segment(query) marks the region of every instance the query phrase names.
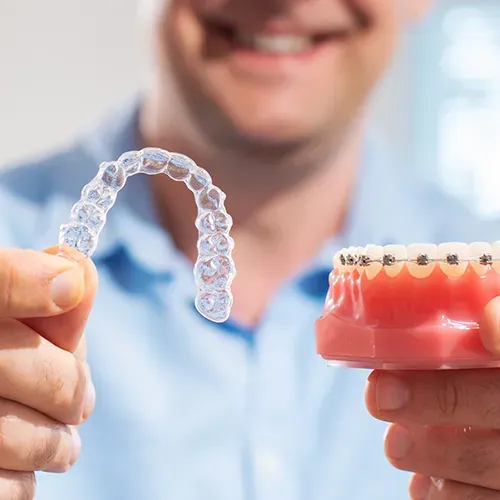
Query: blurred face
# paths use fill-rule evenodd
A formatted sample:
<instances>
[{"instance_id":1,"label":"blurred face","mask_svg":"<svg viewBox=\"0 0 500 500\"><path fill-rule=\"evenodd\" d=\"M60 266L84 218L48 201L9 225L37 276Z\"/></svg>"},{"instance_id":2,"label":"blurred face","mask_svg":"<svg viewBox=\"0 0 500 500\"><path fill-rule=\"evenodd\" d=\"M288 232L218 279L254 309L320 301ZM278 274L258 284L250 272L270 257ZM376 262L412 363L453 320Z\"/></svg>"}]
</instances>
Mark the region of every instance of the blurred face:
<instances>
[{"instance_id":1,"label":"blurred face","mask_svg":"<svg viewBox=\"0 0 500 500\"><path fill-rule=\"evenodd\" d=\"M294 145L336 135L356 116L374 85L389 62L395 46L399 27L406 13L402 11L408 3L417 3L422 0L308 0L150 0L155 6L155 28L159 69L169 80L173 79L194 123L220 142L229 145L241 142L248 144Z\"/></svg>"}]
</instances>

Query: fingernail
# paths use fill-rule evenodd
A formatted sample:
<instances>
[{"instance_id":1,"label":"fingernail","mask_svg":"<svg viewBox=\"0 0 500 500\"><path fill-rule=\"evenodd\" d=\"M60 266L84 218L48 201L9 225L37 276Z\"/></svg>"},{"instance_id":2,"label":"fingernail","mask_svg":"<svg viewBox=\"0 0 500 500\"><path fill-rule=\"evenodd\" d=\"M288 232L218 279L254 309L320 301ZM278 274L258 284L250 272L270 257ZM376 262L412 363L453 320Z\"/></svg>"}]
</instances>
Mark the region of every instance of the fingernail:
<instances>
[{"instance_id":1,"label":"fingernail","mask_svg":"<svg viewBox=\"0 0 500 500\"><path fill-rule=\"evenodd\" d=\"M378 378L376 384L376 404L379 411L391 411L401 409L407 403L409 395L409 391L406 385L398 378L392 375L381 373Z\"/></svg>"},{"instance_id":2,"label":"fingernail","mask_svg":"<svg viewBox=\"0 0 500 500\"><path fill-rule=\"evenodd\" d=\"M386 438L386 452L389 458L399 460L405 457L409 450L411 443L410 431L404 427L397 425L389 428Z\"/></svg>"},{"instance_id":3,"label":"fingernail","mask_svg":"<svg viewBox=\"0 0 500 500\"><path fill-rule=\"evenodd\" d=\"M51 297L56 306L64 310L76 305L83 295L84 283L84 277L82 268L79 266L67 271L66 271L54 278L51 284Z\"/></svg>"},{"instance_id":4,"label":"fingernail","mask_svg":"<svg viewBox=\"0 0 500 500\"><path fill-rule=\"evenodd\" d=\"M411 483L411 487L410 492L412 500L425 500L428 498L432 483L431 478L424 476L416 476Z\"/></svg>"}]
</instances>

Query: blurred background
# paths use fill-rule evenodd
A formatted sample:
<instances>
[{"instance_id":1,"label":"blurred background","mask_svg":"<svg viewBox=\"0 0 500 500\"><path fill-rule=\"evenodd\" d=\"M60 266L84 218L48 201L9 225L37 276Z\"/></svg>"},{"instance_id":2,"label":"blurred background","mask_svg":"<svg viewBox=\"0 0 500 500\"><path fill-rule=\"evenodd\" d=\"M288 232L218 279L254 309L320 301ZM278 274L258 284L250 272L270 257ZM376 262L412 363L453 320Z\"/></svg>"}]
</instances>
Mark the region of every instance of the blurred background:
<instances>
[{"instance_id":1,"label":"blurred background","mask_svg":"<svg viewBox=\"0 0 500 500\"><path fill-rule=\"evenodd\" d=\"M483 217L498 217L500 213L500 48L500 0L438 0L432 15L420 26L408 33L392 69L373 101L373 119L398 162L436 180L443 188L464 201ZM77 137L103 115L132 95L139 86L147 64L137 21L137 0L45 0L41 2L30 0L0 0L0 165L7 165L55 148Z\"/></svg>"}]
</instances>

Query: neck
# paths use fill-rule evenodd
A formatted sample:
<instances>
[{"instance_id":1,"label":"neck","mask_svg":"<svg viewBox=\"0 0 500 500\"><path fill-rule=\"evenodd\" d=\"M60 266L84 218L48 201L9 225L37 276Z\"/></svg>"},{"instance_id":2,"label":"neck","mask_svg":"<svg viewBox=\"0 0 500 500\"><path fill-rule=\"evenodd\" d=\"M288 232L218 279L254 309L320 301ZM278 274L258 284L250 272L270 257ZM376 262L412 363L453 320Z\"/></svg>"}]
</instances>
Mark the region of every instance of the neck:
<instances>
[{"instance_id":1,"label":"neck","mask_svg":"<svg viewBox=\"0 0 500 500\"><path fill-rule=\"evenodd\" d=\"M342 147L330 147L318 154L319 148L297 152L290 161L283 159L264 162L262 158L255 160L252 156L210 149L200 140L187 141L178 136L179 122L157 126L160 122L153 109L145 105L141 119L141 127L144 143L183 153L191 157L211 174L214 183L227 194L226 207L233 218L234 224L231 234L235 241L234 257L238 273L232 287L235 301L233 311L240 322L252 324L258 321L272 297L283 283L311 261L322 245L341 231L349 205L360 158L361 126L357 124L351 128L342 142ZM196 208L190 192L180 183L171 182L166 176L152 176L151 180L155 201L164 225L180 250L194 262L196 255L197 232L193 222L196 216Z\"/></svg>"}]
</instances>

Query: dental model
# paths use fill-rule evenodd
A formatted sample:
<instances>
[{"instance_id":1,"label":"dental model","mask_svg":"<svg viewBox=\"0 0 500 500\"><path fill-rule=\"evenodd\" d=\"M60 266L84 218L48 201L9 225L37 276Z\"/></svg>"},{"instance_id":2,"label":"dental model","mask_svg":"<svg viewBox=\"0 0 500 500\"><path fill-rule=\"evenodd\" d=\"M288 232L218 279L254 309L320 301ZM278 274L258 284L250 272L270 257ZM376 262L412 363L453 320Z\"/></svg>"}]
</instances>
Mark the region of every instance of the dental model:
<instances>
[{"instance_id":1,"label":"dental model","mask_svg":"<svg viewBox=\"0 0 500 500\"><path fill-rule=\"evenodd\" d=\"M481 344L479 325L484 308L489 301L500 294L500 241L492 245L485 243L445 243L440 245L416 244L407 247L395 245L382 246L352 247L342 250L334 256L334 269L330 275L329 290L322 316L316 322L317 351L329 364L372 369L439 369L485 367L500 367L500 360L492 357Z\"/></svg>"},{"instance_id":2,"label":"dental model","mask_svg":"<svg viewBox=\"0 0 500 500\"><path fill-rule=\"evenodd\" d=\"M198 210L198 214L195 225L199 232L198 245L198 256L193 272L198 289L195 300L195 307L201 315L214 322L223 322L229 318L233 300L230 287L236 273L232 252L235 243L229 234L232 224L232 217L225 211L224 203L226 196L219 188L213 186L211 178L207 171L196 165L194 161L184 155L170 152L156 148L146 148L142 150L124 153L116 162L108 162L102 163L95 178L83 188L81 198L72 209L69 223L61 226L59 237L59 245L67 244L90 258L97 247L100 233L104 227L107 214L116 201L118 193L125 185L127 178L140 173L151 175L166 174L175 181L183 181L194 194Z\"/></svg>"}]
</instances>

